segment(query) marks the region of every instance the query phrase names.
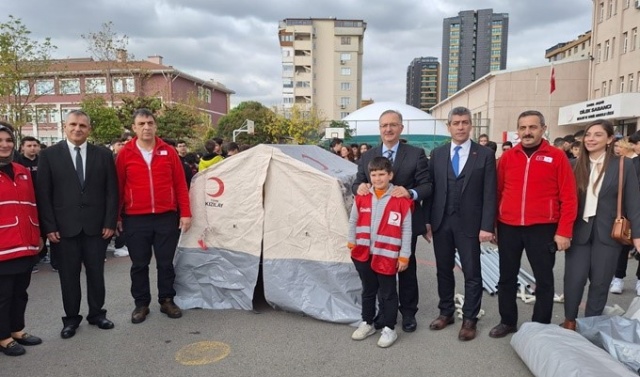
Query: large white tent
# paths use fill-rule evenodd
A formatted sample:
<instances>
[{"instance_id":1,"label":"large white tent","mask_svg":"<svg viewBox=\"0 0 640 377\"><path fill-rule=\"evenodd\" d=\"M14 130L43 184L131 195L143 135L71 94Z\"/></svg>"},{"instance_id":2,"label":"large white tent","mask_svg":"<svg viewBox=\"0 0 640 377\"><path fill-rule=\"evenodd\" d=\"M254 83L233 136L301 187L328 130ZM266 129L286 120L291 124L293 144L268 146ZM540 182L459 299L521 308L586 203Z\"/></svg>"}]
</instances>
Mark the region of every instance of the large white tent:
<instances>
[{"instance_id":1,"label":"large white tent","mask_svg":"<svg viewBox=\"0 0 640 377\"><path fill-rule=\"evenodd\" d=\"M302 313L320 319L334 322L353 323L359 320L361 285L347 249L348 213L352 199L350 188L357 170L356 165L316 146L260 145L227 159L196 175L191 184L190 195L193 218L191 229L181 237L175 259L177 304L184 308L235 309L251 309L259 268L262 263L264 290L266 301L275 308Z\"/></svg>"},{"instance_id":2,"label":"large white tent","mask_svg":"<svg viewBox=\"0 0 640 377\"><path fill-rule=\"evenodd\" d=\"M349 141L360 143L368 143L374 145L379 144L379 125L378 120L381 114L386 110L396 110L402 114L404 127L402 138L406 139L412 144L421 146L427 149L431 149L435 146L445 142L450 136L444 122L419 109L412 106L396 102L374 102L350 114L341 120L349 123L349 127L353 130L352 134L353 136Z\"/></svg>"}]
</instances>

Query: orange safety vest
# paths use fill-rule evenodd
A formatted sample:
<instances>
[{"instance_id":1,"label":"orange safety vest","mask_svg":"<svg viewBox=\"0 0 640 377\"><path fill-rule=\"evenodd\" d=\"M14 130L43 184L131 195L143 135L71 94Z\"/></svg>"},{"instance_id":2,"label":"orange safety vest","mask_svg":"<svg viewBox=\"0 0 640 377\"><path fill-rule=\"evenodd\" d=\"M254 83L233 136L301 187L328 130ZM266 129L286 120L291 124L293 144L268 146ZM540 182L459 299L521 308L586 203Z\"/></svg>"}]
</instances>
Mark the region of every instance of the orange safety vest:
<instances>
[{"instance_id":1,"label":"orange safety vest","mask_svg":"<svg viewBox=\"0 0 640 377\"><path fill-rule=\"evenodd\" d=\"M358 219L356 225L356 244L351 253L352 259L362 262L366 262L371 254L371 267L373 271L385 275L395 275L397 271L397 262L402 242L402 224L407 213L411 217L410 210L413 205L413 200L406 198L391 197L384 209L378 229L375 243L371 246L371 230L372 194L355 197Z\"/></svg>"}]
</instances>

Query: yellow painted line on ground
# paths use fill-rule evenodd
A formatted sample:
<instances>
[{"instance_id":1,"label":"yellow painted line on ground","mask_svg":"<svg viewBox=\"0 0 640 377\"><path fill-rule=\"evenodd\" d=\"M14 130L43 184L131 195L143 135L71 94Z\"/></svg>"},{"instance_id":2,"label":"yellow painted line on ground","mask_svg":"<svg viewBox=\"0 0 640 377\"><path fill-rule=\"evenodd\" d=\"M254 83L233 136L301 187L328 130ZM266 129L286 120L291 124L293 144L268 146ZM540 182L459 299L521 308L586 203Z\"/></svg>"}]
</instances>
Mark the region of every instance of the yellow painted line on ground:
<instances>
[{"instance_id":1,"label":"yellow painted line on ground","mask_svg":"<svg viewBox=\"0 0 640 377\"><path fill-rule=\"evenodd\" d=\"M193 366L204 365L220 361L221 360L229 355L231 349L229 345L221 342L209 341L203 341L201 342L193 343L185 346L176 353L176 361L182 365Z\"/></svg>"}]
</instances>

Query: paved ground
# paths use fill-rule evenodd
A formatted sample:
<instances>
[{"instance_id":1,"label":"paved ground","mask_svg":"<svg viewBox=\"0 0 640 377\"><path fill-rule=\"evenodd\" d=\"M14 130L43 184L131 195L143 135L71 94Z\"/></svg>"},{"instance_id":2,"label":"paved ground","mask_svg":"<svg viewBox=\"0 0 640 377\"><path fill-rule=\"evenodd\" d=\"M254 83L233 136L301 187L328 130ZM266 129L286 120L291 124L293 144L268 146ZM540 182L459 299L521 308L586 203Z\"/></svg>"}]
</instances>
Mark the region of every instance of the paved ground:
<instances>
[{"instance_id":1,"label":"paved ground","mask_svg":"<svg viewBox=\"0 0 640 377\"><path fill-rule=\"evenodd\" d=\"M427 324L437 316L436 285L431 246L422 240L418 246L421 305L417 318L419 326L415 333L407 334L399 330L399 339L393 347L384 350L376 347L377 335L358 343L349 339L353 328L324 322L294 314L276 311L259 303L259 312L232 310L187 310L182 319L173 320L160 313L155 303L146 322L136 325L130 323L130 313L133 308L129 292L129 258L113 258L110 254L106 267L108 317L117 324L114 330L101 330L84 322L74 338L67 340L60 339L62 307L57 274L46 265L40 266L40 273L34 275L29 293L31 297L27 314L27 331L44 338L44 344L29 348L25 356L11 358L0 354L1 376L314 376L449 376L454 375L477 376L532 376L509 344L510 337L497 340L488 337L489 329L499 322L497 298L485 294L483 304L486 315L478 322L479 336L475 341L464 343L457 340L460 320L453 326L438 332L430 331ZM635 295L630 287L636 282L631 273L626 282L629 288L621 295L610 297L610 303L617 303L626 308ZM532 305L519 303L521 323L531 318ZM557 304L554 311L556 323L562 322L562 306ZM564 258L559 254L556 271L562 272ZM561 292L561 273L557 273L557 291ZM629 271L635 271L635 260L629 265ZM461 274L458 270L457 275L460 285Z\"/></svg>"}]
</instances>

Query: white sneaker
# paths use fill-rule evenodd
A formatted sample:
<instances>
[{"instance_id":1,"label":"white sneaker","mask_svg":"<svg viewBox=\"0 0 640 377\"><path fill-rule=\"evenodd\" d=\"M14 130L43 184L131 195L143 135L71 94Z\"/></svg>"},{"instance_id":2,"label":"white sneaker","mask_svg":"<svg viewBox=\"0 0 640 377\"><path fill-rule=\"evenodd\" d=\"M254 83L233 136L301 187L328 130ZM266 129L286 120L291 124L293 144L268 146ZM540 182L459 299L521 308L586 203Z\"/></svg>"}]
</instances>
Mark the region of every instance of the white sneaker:
<instances>
[{"instance_id":1,"label":"white sneaker","mask_svg":"<svg viewBox=\"0 0 640 377\"><path fill-rule=\"evenodd\" d=\"M116 248L114 251L114 256L117 257L125 257L129 256L128 248L125 246L124 246L120 248Z\"/></svg>"},{"instance_id":2,"label":"white sneaker","mask_svg":"<svg viewBox=\"0 0 640 377\"><path fill-rule=\"evenodd\" d=\"M359 326L352 334L351 338L354 340L362 340L374 334L376 331L373 325L369 325L364 320Z\"/></svg>"},{"instance_id":3,"label":"white sneaker","mask_svg":"<svg viewBox=\"0 0 640 377\"><path fill-rule=\"evenodd\" d=\"M378 341L377 344L379 347L384 348L390 347L397 339L397 335L396 331L391 329L387 327L384 327L382 331L381 336Z\"/></svg>"},{"instance_id":4,"label":"white sneaker","mask_svg":"<svg viewBox=\"0 0 640 377\"><path fill-rule=\"evenodd\" d=\"M640 278L636 283L635 290L636 288L636 295L639 296L640 296Z\"/></svg>"},{"instance_id":5,"label":"white sneaker","mask_svg":"<svg viewBox=\"0 0 640 377\"><path fill-rule=\"evenodd\" d=\"M611 283L609 291L611 293L617 294L621 294L623 290L624 286L624 282L621 278L614 277Z\"/></svg>"}]
</instances>

